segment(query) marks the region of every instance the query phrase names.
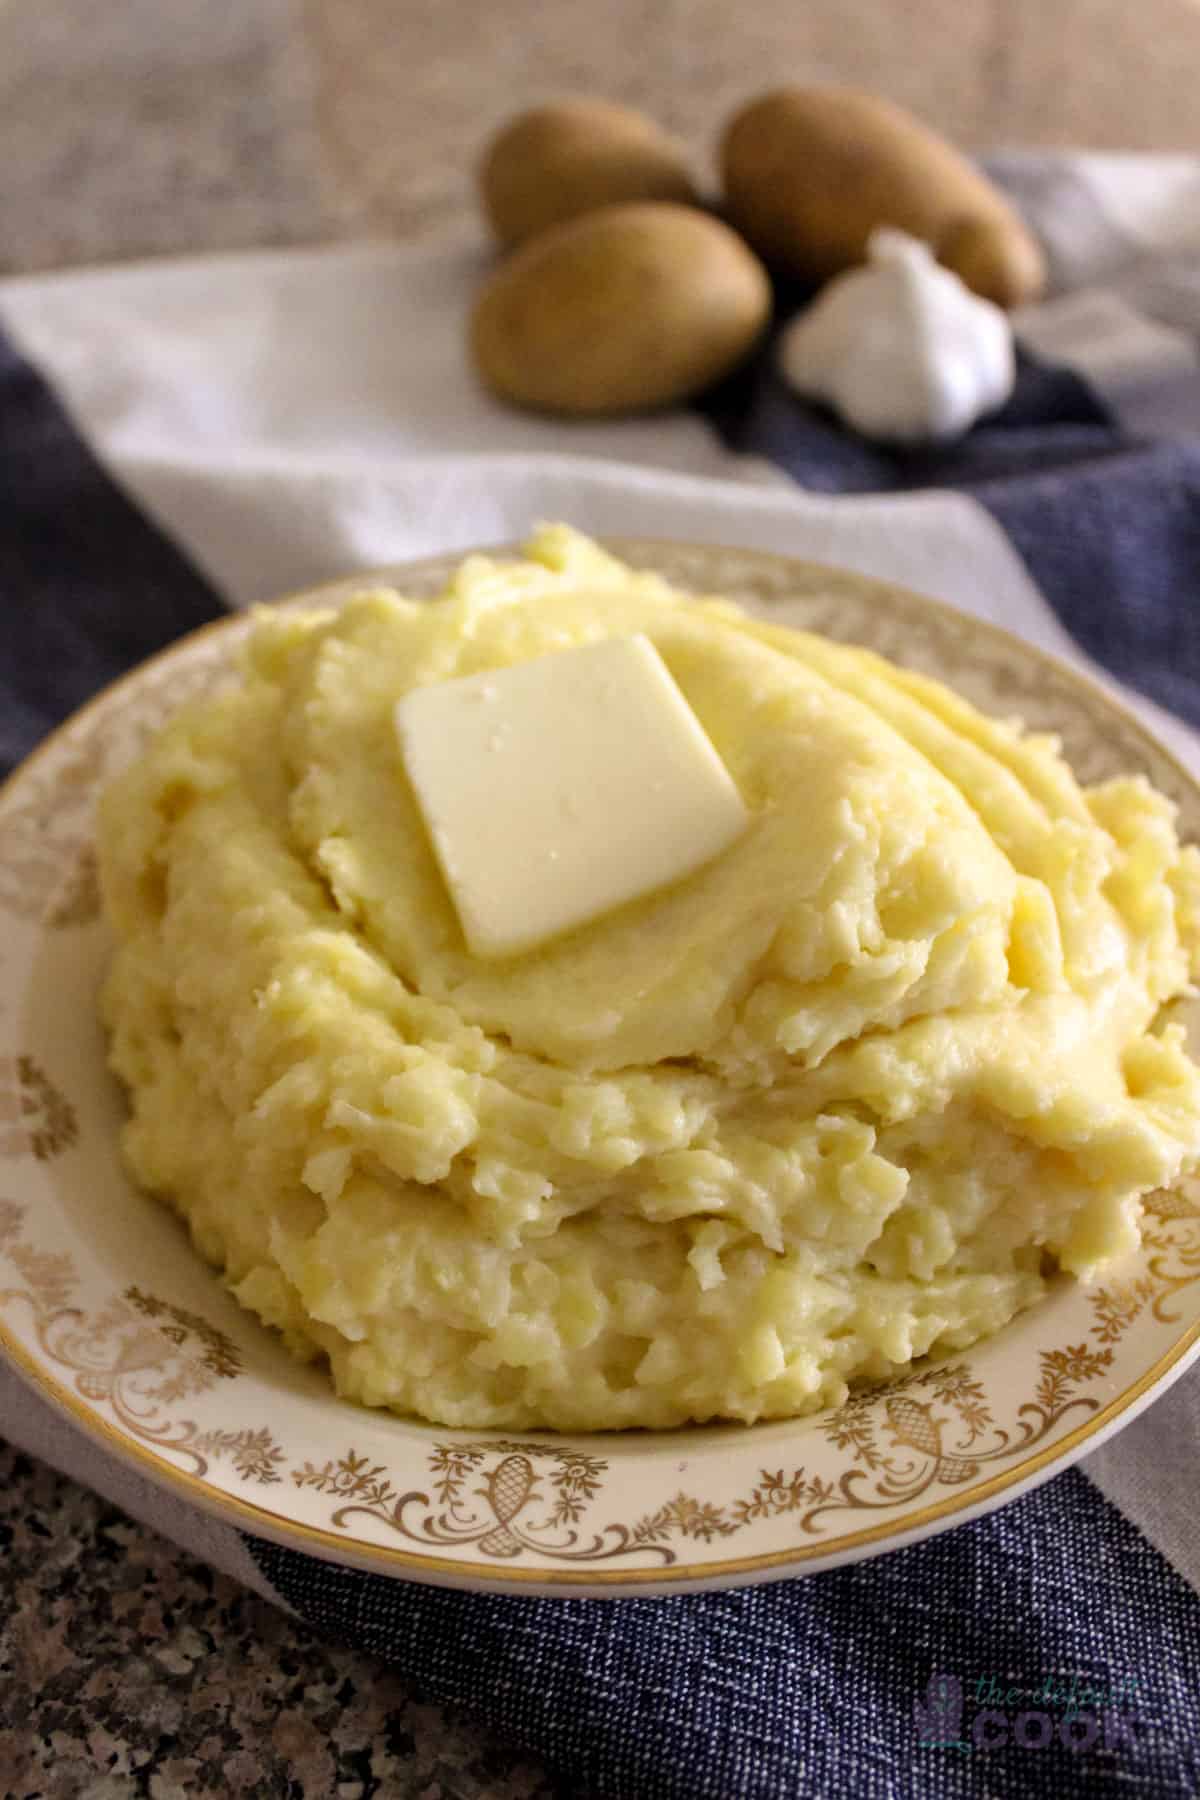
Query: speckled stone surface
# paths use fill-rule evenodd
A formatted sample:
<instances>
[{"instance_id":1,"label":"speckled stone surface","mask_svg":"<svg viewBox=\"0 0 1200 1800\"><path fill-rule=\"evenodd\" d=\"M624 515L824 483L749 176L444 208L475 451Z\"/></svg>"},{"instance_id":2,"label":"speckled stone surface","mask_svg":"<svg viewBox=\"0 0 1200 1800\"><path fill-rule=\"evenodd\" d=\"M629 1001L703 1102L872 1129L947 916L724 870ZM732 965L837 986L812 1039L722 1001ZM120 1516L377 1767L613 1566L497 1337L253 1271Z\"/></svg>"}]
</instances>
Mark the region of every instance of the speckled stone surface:
<instances>
[{"instance_id":1,"label":"speckled stone surface","mask_svg":"<svg viewBox=\"0 0 1200 1800\"><path fill-rule=\"evenodd\" d=\"M1015 143L1194 149L1200 4L1174 0L916 0L888 10L869 0L738 0L614 0L603 8L584 0L493 0L488 7L395 5L395 0L239 0L235 6L152 0L85 6L81 0L0 0L0 274L141 256L326 240L374 230L416 236L462 218L471 206L471 171L481 140L511 110L554 93L595 90L646 107L689 140L703 168L723 115L755 90L787 80L843 79L879 87L970 147ZM490 1800L543 1800L555 1791L550 1776L473 1727L413 1698L395 1673L350 1648L330 1645L70 1482L0 1446L0 1794L7 1800L179 1800L188 1795Z\"/></svg>"},{"instance_id":2,"label":"speckled stone surface","mask_svg":"<svg viewBox=\"0 0 1200 1800\"><path fill-rule=\"evenodd\" d=\"M269 1800L326 1795L355 1800L550 1800L556 1790L544 1772L465 1722L413 1698L392 1670L353 1649L321 1641L295 1621L40 1464L0 1446L0 1561L5 1600L0 1619L0 1792L6 1800L181 1800L194 1795Z\"/></svg>"}]
</instances>

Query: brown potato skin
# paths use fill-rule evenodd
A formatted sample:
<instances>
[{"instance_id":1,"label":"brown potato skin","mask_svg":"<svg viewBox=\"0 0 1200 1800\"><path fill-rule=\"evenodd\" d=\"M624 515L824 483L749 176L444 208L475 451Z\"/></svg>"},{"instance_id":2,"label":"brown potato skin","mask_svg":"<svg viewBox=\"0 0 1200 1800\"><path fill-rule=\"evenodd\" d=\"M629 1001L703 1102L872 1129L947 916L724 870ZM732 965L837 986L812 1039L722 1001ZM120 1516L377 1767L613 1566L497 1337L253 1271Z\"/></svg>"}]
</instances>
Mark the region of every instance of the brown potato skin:
<instances>
[{"instance_id":1,"label":"brown potato skin","mask_svg":"<svg viewBox=\"0 0 1200 1800\"><path fill-rule=\"evenodd\" d=\"M647 116L616 103L580 98L543 106L517 116L499 131L484 151L478 175L481 202L491 228L503 247L516 247L551 226L606 205L649 200L696 203L697 197L683 147Z\"/></svg>"},{"instance_id":2,"label":"brown potato skin","mask_svg":"<svg viewBox=\"0 0 1200 1800\"><path fill-rule=\"evenodd\" d=\"M796 277L822 280L864 259L867 238L878 225L891 225L931 242L939 259L976 292L1008 308L1035 298L1044 284L1046 266L1039 246L1007 199L954 147L901 108L877 96L850 87L785 88L754 100L735 115L725 130L719 155L730 219L770 264Z\"/></svg>"},{"instance_id":3,"label":"brown potato skin","mask_svg":"<svg viewBox=\"0 0 1200 1800\"><path fill-rule=\"evenodd\" d=\"M678 402L712 384L743 359L766 324L771 306L770 282L759 260L732 229L698 210L664 202L610 207L550 229L506 259L481 290L470 321L470 352L481 379L498 397L523 408L562 416L599 417L648 410Z\"/></svg>"}]
</instances>

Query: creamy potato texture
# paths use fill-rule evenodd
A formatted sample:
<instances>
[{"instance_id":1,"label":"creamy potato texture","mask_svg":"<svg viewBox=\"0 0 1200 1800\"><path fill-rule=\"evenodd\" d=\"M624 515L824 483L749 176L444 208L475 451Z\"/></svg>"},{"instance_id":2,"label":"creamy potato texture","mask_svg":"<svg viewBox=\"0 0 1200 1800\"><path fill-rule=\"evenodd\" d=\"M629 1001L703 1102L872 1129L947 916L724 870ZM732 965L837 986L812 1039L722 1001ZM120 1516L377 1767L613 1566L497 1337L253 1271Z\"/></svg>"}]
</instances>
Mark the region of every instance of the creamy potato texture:
<instances>
[{"instance_id":1,"label":"creamy potato texture","mask_svg":"<svg viewBox=\"0 0 1200 1800\"><path fill-rule=\"evenodd\" d=\"M124 1149L135 1177L185 1215L198 1248L298 1355L325 1354L341 1394L455 1426L606 1428L791 1415L840 1401L855 1378L885 1376L923 1353L967 1346L1037 1300L1054 1265L1084 1278L1137 1243L1141 1194L1173 1179L1200 1154L1200 1078L1163 1006L1186 990L1200 960L1200 856L1178 845L1171 804L1136 777L1082 791L1052 741L986 718L945 688L867 653L757 620L628 570L572 531L549 528L512 563L471 557L436 602L366 591L338 611L263 613L233 683L185 708L104 798L100 850L107 907L119 941L103 1001L114 1066L132 1096ZM695 874L532 952L490 963L469 956L409 788L391 718L408 689L632 631L649 635L734 776L753 819L734 846Z\"/></svg>"}]
</instances>

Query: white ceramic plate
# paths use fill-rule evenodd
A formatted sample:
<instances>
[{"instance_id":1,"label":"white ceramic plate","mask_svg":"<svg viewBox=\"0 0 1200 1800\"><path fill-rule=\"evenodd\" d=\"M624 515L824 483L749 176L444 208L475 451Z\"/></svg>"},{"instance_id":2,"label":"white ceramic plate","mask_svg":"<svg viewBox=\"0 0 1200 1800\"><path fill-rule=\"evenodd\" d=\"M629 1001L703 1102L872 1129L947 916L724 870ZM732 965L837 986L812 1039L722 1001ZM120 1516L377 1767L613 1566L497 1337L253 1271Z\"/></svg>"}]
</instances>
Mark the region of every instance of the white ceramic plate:
<instances>
[{"instance_id":1,"label":"white ceramic plate","mask_svg":"<svg viewBox=\"0 0 1200 1800\"><path fill-rule=\"evenodd\" d=\"M523 1592L631 1594L729 1585L823 1568L903 1544L985 1511L1060 1469L1126 1422L1181 1372L1200 1348L1200 1181L1151 1197L1139 1259L1090 1292L1068 1281L987 1343L801 1422L584 1437L450 1432L339 1402L319 1369L297 1365L197 1259L173 1216L131 1186L117 1158L122 1099L107 1070L94 999L110 943L100 917L90 839L97 787L181 700L220 678L247 622L238 617L187 638L94 700L15 773L0 800L0 1342L33 1386L118 1457L193 1503L242 1527L312 1554L406 1578ZM1180 803L1184 835L1200 839L1200 790L1133 719L1082 678L1004 634L920 597L855 576L759 553L637 542L614 546L632 562L657 568L686 588L729 595L780 620L859 642L947 679L986 709L1057 730L1084 781L1139 768ZM387 572L409 594L434 592L458 557Z\"/></svg>"}]
</instances>

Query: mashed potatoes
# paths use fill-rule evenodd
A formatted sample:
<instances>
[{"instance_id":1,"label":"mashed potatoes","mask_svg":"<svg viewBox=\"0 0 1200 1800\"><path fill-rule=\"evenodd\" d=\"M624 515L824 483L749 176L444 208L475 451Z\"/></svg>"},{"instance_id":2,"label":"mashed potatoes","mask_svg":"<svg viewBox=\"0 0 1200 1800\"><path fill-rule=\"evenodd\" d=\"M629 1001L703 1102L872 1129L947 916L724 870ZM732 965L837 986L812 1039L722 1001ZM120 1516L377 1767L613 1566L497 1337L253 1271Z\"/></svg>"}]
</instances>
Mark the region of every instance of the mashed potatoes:
<instances>
[{"instance_id":1,"label":"mashed potatoes","mask_svg":"<svg viewBox=\"0 0 1200 1800\"><path fill-rule=\"evenodd\" d=\"M1051 742L986 719L943 687L869 655L681 595L560 527L539 534L520 563L470 558L437 603L366 591L338 612L263 614L235 685L187 707L105 797L101 862L108 911L120 941L103 1002L115 1067L132 1096L124 1150L137 1180L175 1205L238 1296L302 1355L325 1354L341 1394L456 1426L604 1428L792 1415L843 1399L849 1383L979 1339L1038 1298L1053 1264L1084 1277L1138 1242L1140 1194L1173 1178L1200 1153L1200 1075L1159 1009L1186 989L1200 959L1200 855L1178 848L1171 805L1139 778L1082 791ZM407 689L633 631L650 636L715 744L753 814L744 837L700 872L531 953L492 963L468 955L397 751L392 708Z\"/></svg>"}]
</instances>

